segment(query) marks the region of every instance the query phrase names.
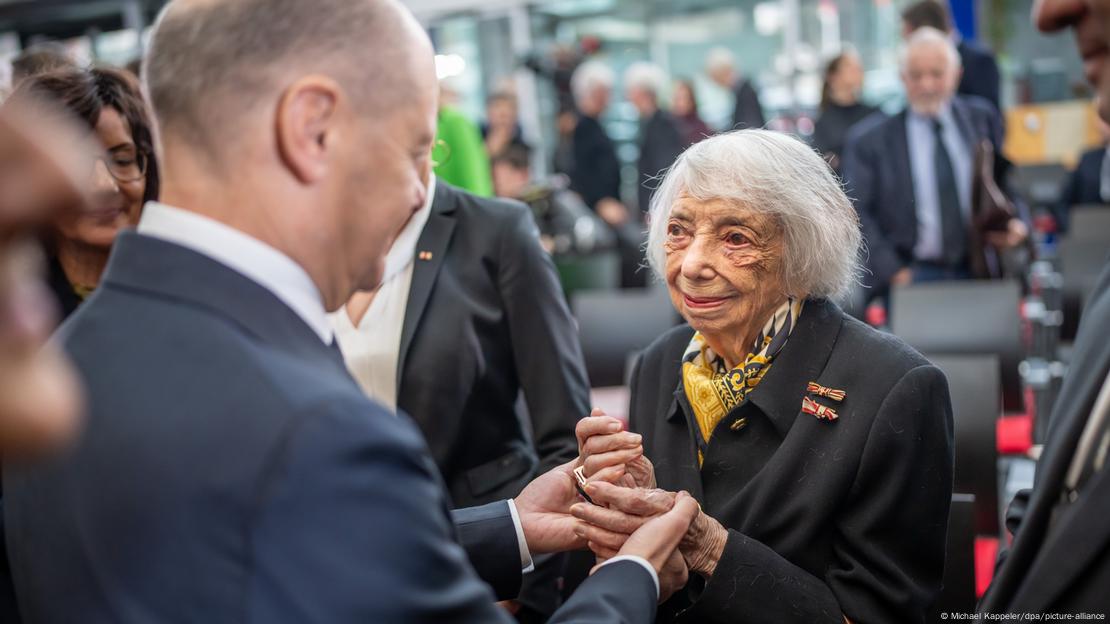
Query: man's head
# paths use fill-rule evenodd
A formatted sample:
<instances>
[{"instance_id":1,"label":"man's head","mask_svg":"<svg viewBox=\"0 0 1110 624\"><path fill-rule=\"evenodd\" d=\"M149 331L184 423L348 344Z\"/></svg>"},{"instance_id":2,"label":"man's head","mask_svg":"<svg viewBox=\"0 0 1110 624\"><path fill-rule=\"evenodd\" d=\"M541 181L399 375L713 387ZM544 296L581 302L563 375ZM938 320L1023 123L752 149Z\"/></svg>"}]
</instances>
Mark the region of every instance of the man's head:
<instances>
[{"instance_id":1,"label":"man's head","mask_svg":"<svg viewBox=\"0 0 1110 624\"><path fill-rule=\"evenodd\" d=\"M915 31L908 40L901 54L901 76L910 106L918 114L930 117L937 115L941 109L954 95L958 86L962 70L959 55L950 39L941 32L931 27L924 27Z\"/></svg>"},{"instance_id":2,"label":"man's head","mask_svg":"<svg viewBox=\"0 0 1110 624\"><path fill-rule=\"evenodd\" d=\"M906 7L901 13L903 38L908 39L912 33L921 28L929 27L948 34L951 30L951 22L949 13L945 4L936 0L921 0Z\"/></svg>"},{"instance_id":3,"label":"man's head","mask_svg":"<svg viewBox=\"0 0 1110 624\"><path fill-rule=\"evenodd\" d=\"M706 58L705 68L707 76L721 87L727 89L732 89L737 77L735 67L735 59L733 53L726 48L718 47L710 50Z\"/></svg>"},{"instance_id":4,"label":"man's head","mask_svg":"<svg viewBox=\"0 0 1110 624\"><path fill-rule=\"evenodd\" d=\"M163 200L219 219L281 250L303 266L320 289L327 309L337 309L354 290L374 288L380 280L385 253L412 213L423 204L426 190L421 178L435 132L436 88L431 42L408 11L393 0L176 0L169 4L158 21L143 70L145 85L158 123L164 166Z\"/></svg>"},{"instance_id":5,"label":"man's head","mask_svg":"<svg viewBox=\"0 0 1110 624\"><path fill-rule=\"evenodd\" d=\"M633 104L641 117L650 117L659 109L659 99L667 84L667 75L659 66L645 62L636 62L629 66L624 75L624 81L627 99Z\"/></svg>"},{"instance_id":6,"label":"man's head","mask_svg":"<svg viewBox=\"0 0 1110 624\"><path fill-rule=\"evenodd\" d=\"M1033 9L1033 19L1039 30L1048 34L1070 27L1074 29L1078 51L1083 61L1086 78L1095 89L1098 95L1100 118L1110 121L1110 65L1107 61L1110 54L1110 0L1036 0Z\"/></svg>"},{"instance_id":7,"label":"man's head","mask_svg":"<svg viewBox=\"0 0 1110 624\"><path fill-rule=\"evenodd\" d=\"M528 187L531 180L530 171L531 150L528 146L517 143L513 143L491 158L491 165L495 196L509 198L519 198L524 189Z\"/></svg>"},{"instance_id":8,"label":"man's head","mask_svg":"<svg viewBox=\"0 0 1110 624\"><path fill-rule=\"evenodd\" d=\"M571 87L575 102L580 112L589 117L599 117L608 107L611 91L614 81L613 71L607 66L599 61L587 61L577 68L571 78Z\"/></svg>"}]
</instances>

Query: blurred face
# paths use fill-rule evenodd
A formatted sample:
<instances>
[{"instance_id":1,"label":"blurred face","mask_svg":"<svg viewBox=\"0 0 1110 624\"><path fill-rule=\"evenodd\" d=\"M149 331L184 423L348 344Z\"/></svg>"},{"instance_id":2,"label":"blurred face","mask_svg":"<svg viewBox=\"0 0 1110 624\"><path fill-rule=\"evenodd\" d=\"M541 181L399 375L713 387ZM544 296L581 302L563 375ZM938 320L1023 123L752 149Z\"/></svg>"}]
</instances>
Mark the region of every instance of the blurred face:
<instances>
[{"instance_id":1,"label":"blurred face","mask_svg":"<svg viewBox=\"0 0 1110 624\"><path fill-rule=\"evenodd\" d=\"M682 117L691 115L695 113L694 106L694 101L689 88L683 83L676 84L672 98L672 112L676 115Z\"/></svg>"},{"instance_id":2,"label":"blurred face","mask_svg":"<svg viewBox=\"0 0 1110 624\"><path fill-rule=\"evenodd\" d=\"M529 183L530 179L528 170L520 170L505 162L497 162L492 168L492 175L495 194L499 197L510 198L517 198Z\"/></svg>"},{"instance_id":3,"label":"blurred face","mask_svg":"<svg viewBox=\"0 0 1110 624\"><path fill-rule=\"evenodd\" d=\"M847 93L858 93L862 87L863 77L863 69L859 61L853 56L850 55L843 58L839 64L838 68L831 78L831 85L833 89Z\"/></svg>"},{"instance_id":4,"label":"blurred face","mask_svg":"<svg viewBox=\"0 0 1110 624\"><path fill-rule=\"evenodd\" d=\"M945 48L940 45L920 45L910 51L901 75L905 86L909 103L913 110L920 115L932 117L937 115L944 104L951 99L957 88L960 74L957 66L952 63Z\"/></svg>"},{"instance_id":5,"label":"blurred face","mask_svg":"<svg viewBox=\"0 0 1110 624\"><path fill-rule=\"evenodd\" d=\"M517 122L517 112L515 104L510 99L496 99L487 108L487 113L488 121L491 127L504 128L511 128L515 126Z\"/></svg>"},{"instance_id":6,"label":"blurred face","mask_svg":"<svg viewBox=\"0 0 1110 624\"><path fill-rule=\"evenodd\" d=\"M719 86L726 89L731 89L733 85L733 71L727 68L716 68L708 72L709 77Z\"/></svg>"},{"instance_id":7,"label":"blurred face","mask_svg":"<svg viewBox=\"0 0 1110 624\"><path fill-rule=\"evenodd\" d=\"M87 246L108 249L121 229L137 225L140 216L145 185L145 165L134 141L127 121L113 108L105 107L100 113L94 133L99 145L95 154L91 154L88 161L89 205L85 211L65 213L54 221L57 232L62 239Z\"/></svg>"},{"instance_id":8,"label":"blurred face","mask_svg":"<svg viewBox=\"0 0 1110 624\"><path fill-rule=\"evenodd\" d=\"M714 349L728 357L740 358L747 354L760 329L776 308L786 300L781 279L783 241L781 231L772 218L726 200L699 200L682 194L674 205L668 218L665 244L665 277L673 304L691 326L703 334Z\"/></svg>"},{"instance_id":9,"label":"blurred face","mask_svg":"<svg viewBox=\"0 0 1110 624\"><path fill-rule=\"evenodd\" d=\"M1099 114L1103 119L1110 120L1110 66L1107 62L1110 42L1110 0L1036 0L1033 9L1033 18L1036 25L1042 32L1050 33L1071 27L1075 32L1076 44L1079 54L1083 61L1086 78L1099 95Z\"/></svg>"},{"instance_id":10,"label":"blurred face","mask_svg":"<svg viewBox=\"0 0 1110 624\"><path fill-rule=\"evenodd\" d=\"M637 110L641 117L646 117L651 115L656 110L655 96L649 91L639 88L627 88L626 95L627 98Z\"/></svg>"}]
</instances>

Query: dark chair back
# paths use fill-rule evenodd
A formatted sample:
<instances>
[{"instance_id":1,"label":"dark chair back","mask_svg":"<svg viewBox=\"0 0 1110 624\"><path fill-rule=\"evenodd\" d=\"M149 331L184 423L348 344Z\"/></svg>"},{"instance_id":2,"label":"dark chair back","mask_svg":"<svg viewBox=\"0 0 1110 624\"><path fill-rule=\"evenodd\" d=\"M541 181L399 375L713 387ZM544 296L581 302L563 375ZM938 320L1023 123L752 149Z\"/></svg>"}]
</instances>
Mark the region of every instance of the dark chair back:
<instances>
[{"instance_id":1,"label":"dark chair back","mask_svg":"<svg viewBox=\"0 0 1110 624\"><path fill-rule=\"evenodd\" d=\"M954 491L974 495L976 500L973 529L979 534L996 535L1000 532L1000 514L998 496L998 459L996 437L997 420L1001 413L1001 394L998 359L992 355L948 355L944 356L930 356L930 360L947 376L953 409L955 454Z\"/></svg>"},{"instance_id":2,"label":"dark chair back","mask_svg":"<svg viewBox=\"0 0 1110 624\"><path fill-rule=\"evenodd\" d=\"M997 355L1000 366L1004 408L1011 411L1024 411L1024 402L1019 365L1025 355L1021 335L1021 322L1019 310L1021 291L1018 282L1006 280L980 281L959 281L926 283L894 288L891 297L891 331L927 356L989 354Z\"/></svg>"},{"instance_id":3,"label":"dark chair back","mask_svg":"<svg viewBox=\"0 0 1110 624\"><path fill-rule=\"evenodd\" d=\"M577 322L591 387L619 386L625 384L625 374L631 355L645 348L680 320L665 289L653 287L644 289L578 292L571 302Z\"/></svg>"},{"instance_id":4,"label":"dark chair back","mask_svg":"<svg viewBox=\"0 0 1110 624\"><path fill-rule=\"evenodd\" d=\"M1074 240L1100 241L1110 247L1110 205L1096 205L1082 205L1073 207L1070 212L1069 217L1070 226L1067 235L1069 239Z\"/></svg>"},{"instance_id":5,"label":"dark chair back","mask_svg":"<svg viewBox=\"0 0 1110 624\"><path fill-rule=\"evenodd\" d=\"M933 607L929 622L940 622L947 619L943 614L958 613L971 613L975 611L976 599L975 572L975 537L973 523L973 508L975 504L975 496L968 494L957 493L952 496L946 547L946 557L942 591Z\"/></svg>"}]
</instances>

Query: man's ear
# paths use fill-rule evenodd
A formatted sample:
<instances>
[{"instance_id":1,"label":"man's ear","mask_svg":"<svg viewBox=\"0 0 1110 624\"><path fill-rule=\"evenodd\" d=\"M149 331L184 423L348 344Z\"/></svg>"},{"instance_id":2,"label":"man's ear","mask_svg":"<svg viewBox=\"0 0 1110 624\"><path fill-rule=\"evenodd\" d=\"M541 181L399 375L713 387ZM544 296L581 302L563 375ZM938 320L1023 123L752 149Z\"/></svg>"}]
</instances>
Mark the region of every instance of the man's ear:
<instances>
[{"instance_id":1,"label":"man's ear","mask_svg":"<svg viewBox=\"0 0 1110 624\"><path fill-rule=\"evenodd\" d=\"M281 159L295 177L305 185L319 181L327 172L336 138L337 109L342 91L334 80L321 76L305 76L289 86L283 93L278 105L275 117L276 142Z\"/></svg>"}]
</instances>

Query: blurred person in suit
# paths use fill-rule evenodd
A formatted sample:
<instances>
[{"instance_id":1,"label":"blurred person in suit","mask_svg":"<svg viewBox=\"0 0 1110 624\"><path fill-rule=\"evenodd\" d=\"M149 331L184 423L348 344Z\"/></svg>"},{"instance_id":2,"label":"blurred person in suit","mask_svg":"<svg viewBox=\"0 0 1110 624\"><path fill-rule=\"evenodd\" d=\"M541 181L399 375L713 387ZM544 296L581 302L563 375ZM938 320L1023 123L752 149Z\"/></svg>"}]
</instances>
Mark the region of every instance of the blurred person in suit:
<instances>
[{"instance_id":1,"label":"blurred person in suit","mask_svg":"<svg viewBox=\"0 0 1110 624\"><path fill-rule=\"evenodd\" d=\"M1061 190L1059 200L1053 210L1058 232L1064 233L1068 231L1070 223L1070 212L1073 207L1083 205L1110 205L1110 159L1105 158L1110 145L1110 124L1100 118L1098 122L1100 134L1103 140L1103 145L1083 152L1074 170L1070 173Z\"/></svg>"},{"instance_id":2,"label":"blurred person in suit","mask_svg":"<svg viewBox=\"0 0 1110 624\"><path fill-rule=\"evenodd\" d=\"M569 176L571 189L578 193L589 207L611 227L617 239L621 258L621 286L626 288L644 285L644 275L641 270L643 233L642 219L626 206L621 199L620 165L615 146L601 122L601 117L608 108L615 76L611 69L600 61L592 60L579 65L570 81L579 115L573 131L572 167Z\"/></svg>"},{"instance_id":3,"label":"blurred person in suit","mask_svg":"<svg viewBox=\"0 0 1110 624\"><path fill-rule=\"evenodd\" d=\"M734 107L730 129L761 128L765 125L766 121L759 98L757 90L751 80L741 76L737 68L734 55L727 48L719 47L710 51L706 58L705 71L709 78L720 87L729 91L734 96Z\"/></svg>"},{"instance_id":4,"label":"blurred person in suit","mask_svg":"<svg viewBox=\"0 0 1110 624\"><path fill-rule=\"evenodd\" d=\"M936 28L924 27L912 33L901 54L901 74L909 105L895 116L875 116L856 125L847 136L841 171L859 213L869 253L870 284L880 295L890 286L919 282L970 278L969 235L976 145L988 139L997 155L1001 153L1002 132L997 113L981 98L954 95L959 73L959 57L950 39ZM1021 219L1013 218L1005 231L988 233L988 241L1000 250L1020 246L1028 235L1028 227Z\"/></svg>"},{"instance_id":5,"label":"blurred person in suit","mask_svg":"<svg viewBox=\"0 0 1110 624\"><path fill-rule=\"evenodd\" d=\"M477 197L428 174L427 200L394 241L386 257L386 270L376 290L356 293L341 310L329 315L349 371L369 397L389 409L406 413L419 425L455 507L483 505L518 495L532 479L577 457L574 424L590 410L589 387L576 328L550 257L541 247L531 211L517 202ZM559 582L565 557L558 554L536 559L536 569L525 576L521 593L512 606L520 622L545 622L559 605ZM522 395L525 407L522 414L517 407Z\"/></svg>"},{"instance_id":6,"label":"blurred person in suit","mask_svg":"<svg viewBox=\"0 0 1110 624\"><path fill-rule=\"evenodd\" d=\"M913 32L922 27L930 27L947 34L953 41L960 56L962 71L957 91L961 95L977 96L989 101L1000 113L1000 73L994 54L986 48L964 39L954 30L946 3L936 0L920 0L909 5L901 12L903 38L908 39Z\"/></svg>"},{"instance_id":7,"label":"blurred person in suit","mask_svg":"<svg viewBox=\"0 0 1110 624\"><path fill-rule=\"evenodd\" d=\"M863 67L859 56L853 51L846 51L831 59L826 66L819 112L812 138L813 147L826 159L835 172L840 173L841 156L844 147L845 137L852 126L879 110L860 101L863 79Z\"/></svg>"},{"instance_id":8,"label":"blurred person in suit","mask_svg":"<svg viewBox=\"0 0 1110 624\"><path fill-rule=\"evenodd\" d=\"M672 97L671 112L679 125L685 148L713 134L713 132L700 116L693 82L688 79L681 79L674 82Z\"/></svg>"},{"instance_id":9,"label":"blurred person in suit","mask_svg":"<svg viewBox=\"0 0 1110 624\"><path fill-rule=\"evenodd\" d=\"M1110 525L1105 521L1110 510L1110 470L1107 465L1107 450L1110 446L1110 340L1110 265L1108 261L1083 312L1067 374L1051 416L1051 429L1038 462L1033 489L1021 492L1011 505L1006 522L1014 537L979 608L981 612L995 614L1054 613L1089 614L1105 617L1110 611L1110 556ZM1043 33L1073 28L1087 78L1099 95L1099 116L1110 122L1110 2L1103 0L1041 0L1034 5L1034 22Z\"/></svg>"},{"instance_id":10,"label":"blurred person in suit","mask_svg":"<svg viewBox=\"0 0 1110 624\"><path fill-rule=\"evenodd\" d=\"M675 160L686 146L677 122L671 114L660 107L660 101L668 80L662 68L648 62L637 62L629 66L624 75L624 83L627 99L633 104L640 118L637 192L639 209L646 216L653 189L657 186L661 175Z\"/></svg>"},{"instance_id":11,"label":"blurred person in suit","mask_svg":"<svg viewBox=\"0 0 1110 624\"><path fill-rule=\"evenodd\" d=\"M149 116L137 79L124 71L111 68L92 68L56 71L32 77L21 84L20 89L33 91L40 99L53 101L84 122L103 147L103 156L93 161L87 174L92 202L85 210L62 213L54 218L43 237L49 260L49 281L65 319L96 289L106 266L115 239L122 230L136 227L145 202L158 199L159 177Z\"/></svg>"},{"instance_id":12,"label":"blurred person in suit","mask_svg":"<svg viewBox=\"0 0 1110 624\"><path fill-rule=\"evenodd\" d=\"M137 231L120 234L100 287L57 336L86 380L89 422L72 447L43 463L4 471L9 553L21 613L31 622L405 622L510 622L493 600L515 596L532 555L581 547L569 510L576 500L570 462L535 479L516 499L450 512L443 483L415 424L367 399L346 369L327 316L358 290L373 290L383 278L387 249L427 198L424 178L435 132L437 96L431 43L410 12L394 0L177 0L167 5L154 28L143 76L158 126L163 202L147 205ZM697 510L687 497L635 536L622 554L599 567L551 621L647 621L675 583L665 566ZM619 429L619 422L595 417L598 430Z\"/></svg>"}]
</instances>

